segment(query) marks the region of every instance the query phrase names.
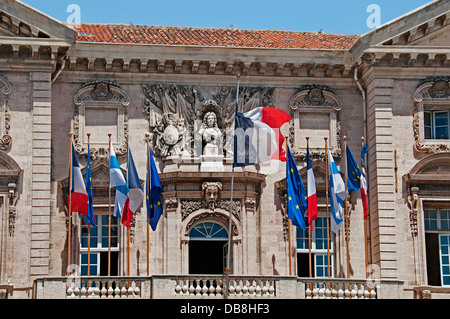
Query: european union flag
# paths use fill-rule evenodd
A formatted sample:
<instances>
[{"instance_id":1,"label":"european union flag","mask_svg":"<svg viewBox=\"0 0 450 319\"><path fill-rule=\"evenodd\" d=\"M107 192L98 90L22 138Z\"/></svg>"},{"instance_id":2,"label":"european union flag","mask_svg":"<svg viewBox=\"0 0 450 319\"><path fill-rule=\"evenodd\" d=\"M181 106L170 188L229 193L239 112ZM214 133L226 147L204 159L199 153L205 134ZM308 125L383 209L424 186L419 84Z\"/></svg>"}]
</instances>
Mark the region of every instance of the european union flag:
<instances>
[{"instance_id":1,"label":"european union flag","mask_svg":"<svg viewBox=\"0 0 450 319\"><path fill-rule=\"evenodd\" d=\"M95 227L96 225L93 206L93 191L92 176L90 160L90 146L88 146L87 166L86 177L86 188L88 196L87 216L91 225Z\"/></svg>"},{"instance_id":2,"label":"european union flag","mask_svg":"<svg viewBox=\"0 0 450 319\"><path fill-rule=\"evenodd\" d=\"M360 168L357 164L348 146L346 147L347 163L347 173L348 191L356 191L360 190L361 184L361 172Z\"/></svg>"},{"instance_id":3,"label":"european union flag","mask_svg":"<svg viewBox=\"0 0 450 319\"><path fill-rule=\"evenodd\" d=\"M289 147L288 146L287 155L288 160L286 166L287 194L287 202L288 218L292 220L293 224L303 230L306 230L305 212L308 204L307 199L307 193L302 182L299 172L294 159L292 155Z\"/></svg>"},{"instance_id":4,"label":"european union flag","mask_svg":"<svg viewBox=\"0 0 450 319\"><path fill-rule=\"evenodd\" d=\"M163 211L163 207L161 198L162 188L157 170L152 153L150 147L148 149L148 156L149 158L147 168L146 194L147 216L148 221L154 232L155 231L158 223Z\"/></svg>"}]
</instances>

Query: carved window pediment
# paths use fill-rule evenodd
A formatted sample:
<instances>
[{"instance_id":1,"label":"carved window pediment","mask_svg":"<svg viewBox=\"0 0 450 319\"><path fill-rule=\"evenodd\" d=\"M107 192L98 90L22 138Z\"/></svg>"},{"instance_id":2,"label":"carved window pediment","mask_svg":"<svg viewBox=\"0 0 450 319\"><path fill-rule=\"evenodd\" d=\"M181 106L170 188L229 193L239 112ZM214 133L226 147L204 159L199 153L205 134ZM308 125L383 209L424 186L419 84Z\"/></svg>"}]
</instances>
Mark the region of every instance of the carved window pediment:
<instances>
[{"instance_id":1,"label":"carved window pediment","mask_svg":"<svg viewBox=\"0 0 450 319\"><path fill-rule=\"evenodd\" d=\"M314 85L302 87L299 92L294 95L290 102L290 106L293 114L290 129L289 141L292 146L291 149L293 156L306 159L306 151L307 143L305 137L310 137L310 149L311 157L325 159L325 143L324 138L328 137L328 146L334 157L340 158L342 153L340 143L340 124L339 113L342 109L342 104L338 97L327 87Z\"/></svg>"},{"instance_id":2,"label":"carved window pediment","mask_svg":"<svg viewBox=\"0 0 450 319\"><path fill-rule=\"evenodd\" d=\"M446 111L450 111L450 77L438 77L436 78L428 78L420 83L414 94L415 107L414 108L413 127L415 142L414 146L416 151L419 153L431 154L450 151L450 139L431 139L426 138L425 129L425 115L426 111L437 112Z\"/></svg>"},{"instance_id":3,"label":"carved window pediment","mask_svg":"<svg viewBox=\"0 0 450 319\"><path fill-rule=\"evenodd\" d=\"M93 159L100 158L107 158L109 151L108 138L107 134L110 133L113 147L115 148L116 155L121 156L126 154L127 150L128 128L129 117L128 114L128 107L130 103L130 99L127 94L116 81L94 81L84 84L74 97L75 111L73 122L73 136L76 150L79 155L87 155L88 149L87 133L91 134L91 156Z\"/></svg>"}]
</instances>

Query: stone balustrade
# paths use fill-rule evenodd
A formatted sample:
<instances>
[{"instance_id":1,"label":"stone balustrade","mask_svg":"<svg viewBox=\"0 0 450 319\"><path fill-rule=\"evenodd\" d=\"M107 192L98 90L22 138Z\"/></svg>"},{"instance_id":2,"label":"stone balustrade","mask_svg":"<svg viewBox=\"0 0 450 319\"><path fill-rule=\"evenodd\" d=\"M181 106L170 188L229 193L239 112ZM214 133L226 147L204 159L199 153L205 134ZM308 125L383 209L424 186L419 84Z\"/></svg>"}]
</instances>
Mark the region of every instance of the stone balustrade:
<instances>
[{"instance_id":1,"label":"stone balustrade","mask_svg":"<svg viewBox=\"0 0 450 319\"><path fill-rule=\"evenodd\" d=\"M375 282L365 281L356 281L341 279L338 280L334 279L323 280L317 279L310 279L305 282L305 298L308 299L377 299L376 286Z\"/></svg>"},{"instance_id":2,"label":"stone balustrade","mask_svg":"<svg viewBox=\"0 0 450 319\"><path fill-rule=\"evenodd\" d=\"M375 281L367 280L333 278L331 279L301 278L290 276L231 276L227 277L219 275L154 275L149 277L48 277L36 279L33 288L33 298L38 299L75 299L86 298L111 299L208 299L301 299L405 299L404 282L394 280L379 280ZM228 294L225 293L228 286Z\"/></svg>"},{"instance_id":3,"label":"stone balustrade","mask_svg":"<svg viewBox=\"0 0 450 319\"><path fill-rule=\"evenodd\" d=\"M215 278L201 277L187 277L176 280L175 294L177 297L181 296L190 297L200 297L223 298L226 292L227 283L227 279L221 276ZM233 276L228 279L228 298L250 298L265 297L272 298L276 297L275 284L275 278L253 277L237 277Z\"/></svg>"},{"instance_id":4,"label":"stone balustrade","mask_svg":"<svg viewBox=\"0 0 450 319\"><path fill-rule=\"evenodd\" d=\"M67 298L141 298L141 283L143 279L124 279L119 277L117 278L94 278L91 277L87 278L68 280L66 292Z\"/></svg>"}]
</instances>

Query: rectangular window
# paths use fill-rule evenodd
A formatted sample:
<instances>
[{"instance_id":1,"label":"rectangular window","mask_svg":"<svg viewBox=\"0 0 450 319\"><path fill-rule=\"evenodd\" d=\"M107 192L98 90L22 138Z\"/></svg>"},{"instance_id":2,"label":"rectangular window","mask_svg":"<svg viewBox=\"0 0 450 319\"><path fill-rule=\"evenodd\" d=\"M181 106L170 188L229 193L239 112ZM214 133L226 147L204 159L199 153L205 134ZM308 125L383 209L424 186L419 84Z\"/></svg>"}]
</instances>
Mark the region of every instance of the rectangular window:
<instances>
[{"instance_id":1,"label":"rectangular window","mask_svg":"<svg viewBox=\"0 0 450 319\"><path fill-rule=\"evenodd\" d=\"M449 139L449 110L439 110L433 111L429 110L424 112L424 125L425 139Z\"/></svg>"},{"instance_id":2,"label":"rectangular window","mask_svg":"<svg viewBox=\"0 0 450 319\"><path fill-rule=\"evenodd\" d=\"M450 248L450 235L440 235L440 240L439 241L440 245L440 249L441 273L441 281L443 286L450 286L450 264L449 260L450 256L449 252Z\"/></svg>"},{"instance_id":3,"label":"rectangular window","mask_svg":"<svg viewBox=\"0 0 450 319\"><path fill-rule=\"evenodd\" d=\"M89 225L87 218L83 214L81 217L81 230L80 255L81 276L88 276L88 266L90 266L89 271L90 276L108 276L108 258L109 218L108 214L96 214L95 218L97 226L95 227ZM119 219L112 216L111 219L111 262L110 275L113 276L118 274L119 240ZM90 232L90 260L88 260L88 246L89 230Z\"/></svg>"},{"instance_id":4,"label":"rectangular window","mask_svg":"<svg viewBox=\"0 0 450 319\"><path fill-rule=\"evenodd\" d=\"M426 246L427 267L428 283L429 285L438 286L450 286L450 260L450 210L446 208L434 208L430 209L424 209L425 236Z\"/></svg>"},{"instance_id":5,"label":"rectangular window","mask_svg":"<svg viewBox=\"0 0 450 319\"><path fill-rule=\"evenodd\" d=\"M316 278L323 278L328 277L328 261L327 238L327 221L326 217L319 217L313 222L313 231L311 234L311 252L312 276ZM297 275L300 277L309 277L309 239L308 234L309 230L304 231L301 229L297 228ZM333 238L332 234L330 230L330 262L331 278L333 275Z\"/></svg>"}]
</instances>

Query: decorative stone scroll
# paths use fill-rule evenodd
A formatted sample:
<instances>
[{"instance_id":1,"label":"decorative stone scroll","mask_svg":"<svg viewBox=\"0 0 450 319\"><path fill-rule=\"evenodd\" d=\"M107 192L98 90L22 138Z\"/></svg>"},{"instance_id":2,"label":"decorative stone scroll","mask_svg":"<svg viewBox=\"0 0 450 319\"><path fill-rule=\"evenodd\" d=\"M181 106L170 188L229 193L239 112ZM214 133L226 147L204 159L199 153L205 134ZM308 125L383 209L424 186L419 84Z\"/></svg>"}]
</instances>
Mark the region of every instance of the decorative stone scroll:
<instances>
[{"instance_id":1,"label":"decorative stone scroll","mask_svg":"<svg viewBox=\"0 0 450 319\"><path fill-rule=\"evenodd\" d=\"M334 157L340 158L342 154L340 143L340 122L339 113L342 109L342 104L338 97L327 87L316 85L308 85L300 88L299 92L294 95L290 102L290 106L293 113L290 129L289 139L293 156L306 160L306 141L305 136L310 136L310 154L313 159L325 159L325 152L324 137L328 137L329 148Z\"/></svg>"},{"instance_id":2,"label":"decorative stone scroll","mask_svg":"<svg viewBox=\"0 0 450 319\"><path fill-rule=\"evenodd\" d=\"M9 134L10 126L10 109L8 105L8 101L7 97L11 92L11 84L4 78L0 75L0 150L6 151L10 150L12 143L12 139Z\"/></svg>"},{"instance_id":3,"label":"decorative stone scroll","mask_svg":"<svg viewBox=\"0 0 450 319\"><path fill-rule=\"evenodd\" d=\"M76 152L80 155L87 155L88 151L87 138L87 133L91 133L91 155L92 159L103 158L108 158L109 152L108 137L105 132L105 126L109 126L110 132L112 135L112 144L115 148L115 152L117 156L125 155L127 151L128 129L129 118L127 109L130 103L130 99L127 94L116 81L108 81L100 80L86 83L83 86L76 94L74 98L75 109L73 123L73 135ZM102 128L97 130L96 128L101 126ZM99 136L104 133L105 136Z\"/></svg>"},{"instance_id":4,"label":"decorative stone scroll","mask_svg":"<svg viewBox=\"0 0 450 319\"><path fill-rule=\"evenodd\" d=\"M424 111L426 107L431 107L436 110L446 110L450 109L450 77L430 77L422 81L421 81L414 95L415 106L414 104L413 129L415 142L414 145L415 151L419 153L431 154L450 151L450 140L425 140L424 121Z\"/></svg>"}]
</instances>

